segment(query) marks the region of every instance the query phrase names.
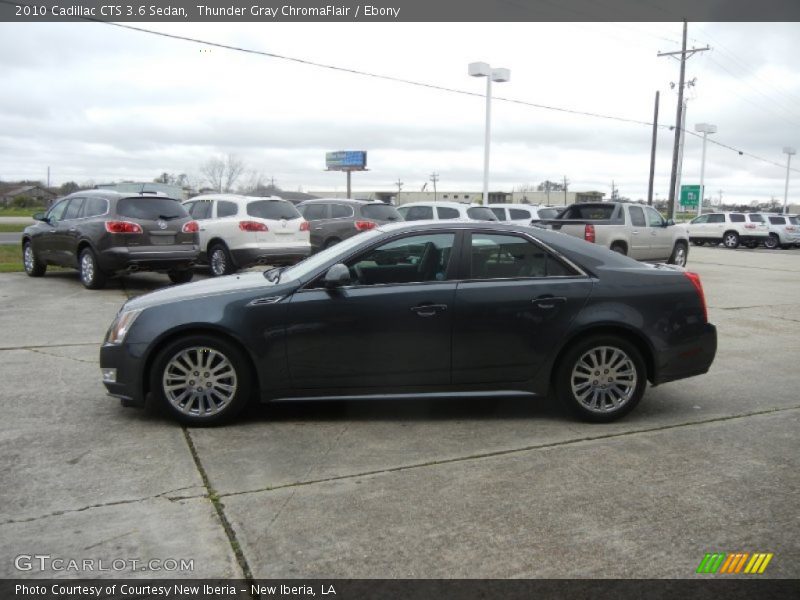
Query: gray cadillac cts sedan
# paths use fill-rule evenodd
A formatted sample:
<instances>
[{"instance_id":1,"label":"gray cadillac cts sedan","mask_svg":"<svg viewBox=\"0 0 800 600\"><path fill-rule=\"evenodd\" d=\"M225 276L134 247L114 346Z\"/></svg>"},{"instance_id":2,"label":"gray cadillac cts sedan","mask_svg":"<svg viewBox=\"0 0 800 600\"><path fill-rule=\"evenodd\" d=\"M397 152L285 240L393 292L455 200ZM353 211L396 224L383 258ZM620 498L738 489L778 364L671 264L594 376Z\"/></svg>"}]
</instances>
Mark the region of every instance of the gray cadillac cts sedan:
<instances>
[{"instance_id":1,"label":"gray cadillac cts sedan","mask_svg":"<svg viewBox=\"0 0 800 600\"><path fill-rule=\"evenodd\" d=\"M128 301L112 323L100 352L101 375L109 392L127 406L142 406L149 397L184 424L213 425L235 416L250 399L371 398L394 396L520 395L543 396L553 388L558 399L586 420L602 422L619 418L637 406L649 382L654 385L706 373L716 353L716 328L709 323L700 277L679 267L647 265L584 241L555 232L508 224L469 222L387 224L350 238L291 267L239 274L160 290Z\"/></svg>"}]
</instances>

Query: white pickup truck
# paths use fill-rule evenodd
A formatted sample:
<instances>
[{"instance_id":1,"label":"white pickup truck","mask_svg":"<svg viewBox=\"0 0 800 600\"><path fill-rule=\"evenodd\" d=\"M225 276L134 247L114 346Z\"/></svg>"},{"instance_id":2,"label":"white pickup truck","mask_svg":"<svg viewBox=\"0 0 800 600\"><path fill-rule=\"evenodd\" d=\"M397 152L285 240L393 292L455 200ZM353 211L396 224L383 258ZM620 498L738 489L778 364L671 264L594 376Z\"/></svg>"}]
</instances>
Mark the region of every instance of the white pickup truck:
<instances>
[{"instance_id":1,"label":"white pickup truck","mask_svg":"<svg viewBox=\"0 0 800 600\"><path fill-rule=\"evenodd\" d=\"M685 226L676 224L671 220L664 219L659 212L649 206L634 203L616 202L575 203L562 211L556 218L545 220L535 220L530 224L568 234L601 245L640 261L664 261L684 267L688 257L689 237Z\"/></svg>"}]
</instances>

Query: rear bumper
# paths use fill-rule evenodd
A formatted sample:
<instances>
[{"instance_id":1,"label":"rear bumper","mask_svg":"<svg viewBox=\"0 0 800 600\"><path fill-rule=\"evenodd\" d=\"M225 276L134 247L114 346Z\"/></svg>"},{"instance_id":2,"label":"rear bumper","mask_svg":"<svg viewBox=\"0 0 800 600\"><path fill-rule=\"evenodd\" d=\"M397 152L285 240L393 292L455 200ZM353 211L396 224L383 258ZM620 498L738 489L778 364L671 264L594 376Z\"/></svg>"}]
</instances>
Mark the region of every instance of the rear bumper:
<instances>
[{"instance_id":1,"label":"rear bumper","mask_svg":"<svg viewBox=\"0 0 800 600\"><path fill-rule=\"evenodd\" d=\"M183 245L179 246L151 246L135 248L123 247L114 247L101 251L98 258L101 270L111 272L129 270L145 270L164 271L189 267L197 260L199 253L199 246L195 245L190 246Z\"/></svg>"},{"instance_id":2,"label":"rear bumper","mask_svg":"<svg viewBox=\"0 0 800 600\"><path fill-rule=\"evenodd\" d=\"M232 257L237 266L242 267L258 264L262 264L274 266L281 266L294 264L308 257L311 253L311 245L305 245L303 246L276 248L244 248L231 250Z\"/></svg>"},{"instance_id":3,"label":"rear bumper","mask_svg":"<svg viewBox=\"0 0 800 600\"><path fill-rule=\"evenodd\" d=\"M700 327L698 333L689 338L671 346L656 357L658 361L653 383L655 385L703 374L708 371L715 357L717 346L717 334L715 325L706 323Z\"/></svg>"}]
</instances>

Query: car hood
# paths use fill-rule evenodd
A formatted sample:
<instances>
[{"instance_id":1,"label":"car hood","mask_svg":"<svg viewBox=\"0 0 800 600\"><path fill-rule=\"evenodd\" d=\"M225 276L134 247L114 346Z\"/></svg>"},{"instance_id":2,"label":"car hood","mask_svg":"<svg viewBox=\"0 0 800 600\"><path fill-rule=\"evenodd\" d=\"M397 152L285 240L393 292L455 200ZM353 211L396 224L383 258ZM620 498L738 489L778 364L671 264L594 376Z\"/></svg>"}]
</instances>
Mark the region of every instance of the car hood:
<instances>
[{"instance_id":1,"label":"car hood","mask_svg":"<svg viewBox=\"0 0 800 600\"><path fill-rule=\"evenodd\" d=\"M290 290L296 282L281 282L277 284L266 279L261 271L249 272L209 279L201 281L164 288L129 300L125 305L125 310L138 310L158 305L246 291L251 290L255 292L269 294L273 293L280 294Z\"/></svg>"}]
</instances>

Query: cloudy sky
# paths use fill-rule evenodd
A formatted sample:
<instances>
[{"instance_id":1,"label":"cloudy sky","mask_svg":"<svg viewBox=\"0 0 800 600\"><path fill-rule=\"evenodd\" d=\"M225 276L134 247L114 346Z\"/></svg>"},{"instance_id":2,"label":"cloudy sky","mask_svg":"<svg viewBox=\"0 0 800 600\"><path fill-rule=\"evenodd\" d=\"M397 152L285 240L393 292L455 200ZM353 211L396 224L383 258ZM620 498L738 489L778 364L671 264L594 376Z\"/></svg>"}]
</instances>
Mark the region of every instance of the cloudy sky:
<instances>
[{"instance_id":1,"label":"cloudy sky","mask_svg":"<svg viewBox=\"0 0 800 600\"><path fill-rule=\"evenodd\" d=\"M156 36L99 23L0 23L0 180L43 179L50 165L52 183L150 180L162 172L200 174L200 165L210 157L234 152L251 170L289 190L344 189L344 174L324 172L324 151L343 149L367 150L370 172L354 174L354 188L392 190L399 177L407 191L420 189L433 170L440 174L439 190L480 190L482 185L485 80L467 76L467 63L480 60L511 69L511 82L494 85L491 189L505 190L567 176L573 189L609 192L613 180L625 197L646 198L651 136L650 126L554 111L501 101L497 97L648 122L652 121L654 93L661 90L660 124L674 124L677 96L669 84L678 80L679 62L655 54L679 49L680 23L344 24L272 23L235 24L171 23L134 25L164 32L477 93L473 97ZM689 45L713 47L687 62L687 79L697 79L689 94L687 129L702 121L717 124L719 131L713 138L746 154L709 144L707 159L707 194L741 201L783 199L785 168L748 155L785 165L782 146L800 144L800 23L728 24L689 23ZM659 198L667 197L674 132L662 128L659 132L655 190ZM685 150L683 183L699 183L701 141L688 135ZM796 197L800 195L800 172L794 174Z\"/></svg>"}]
</instances>

